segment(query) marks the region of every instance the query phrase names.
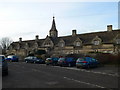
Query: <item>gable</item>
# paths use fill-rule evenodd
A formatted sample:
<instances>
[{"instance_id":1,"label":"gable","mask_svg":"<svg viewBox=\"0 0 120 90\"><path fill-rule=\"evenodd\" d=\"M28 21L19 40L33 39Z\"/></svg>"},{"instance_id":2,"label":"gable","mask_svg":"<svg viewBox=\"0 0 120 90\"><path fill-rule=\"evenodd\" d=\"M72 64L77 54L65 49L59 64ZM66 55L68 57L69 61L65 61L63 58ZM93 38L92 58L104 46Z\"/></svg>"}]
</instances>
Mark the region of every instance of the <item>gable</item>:
<instances>
[{"instance_id":1,"label":"gable","mask_svg":"<svg viewBox=\"0 0 120 90\"><path fill-rule=\"evenodd\" d=\"M82 44L82 40L79 38L77 38L74 42L74 46L81 46Z\"/></svg>"},{"instance_id":2,"label":"gable","mask_svg":"<svg viewBox=\"0 0 120 90\"><path fill-rule=\"evenodd\" d=\"M45 41L42 43L42 47L53 47L54 45L53 41L49 38L51 37L46 37Z\"/></svg>"},{"instance_id":3,"label":"gable","mask_svg":"<svg viewBox=\"0 0 120 90\"><path fill-rule=\"evenodd\" d=\"M102 43L102 39L100 37L96 36L92 41L92 44L96 45L100 45Z\"/></svg>"},{"instance_id":4,"label":"gable","mask_svg":"<svg viewBox=\"0 0 120 90\"><path fill-rule=\"evenodd\" d=\"M61 38L59 42L58 43L59 48L60 47L64 47L65 45L65 41L62 39Z\"/></svg>"},{"instance_id":5,"label":"gable","mask_svg":"<svg viewBox=\"0 0 120 90\"><path fill-rule=\"evenodd\" d=\"M114 39L114 43L116 44L120 44L120 34L116 35L116 37Z\"/></svg>"}]
</instances>

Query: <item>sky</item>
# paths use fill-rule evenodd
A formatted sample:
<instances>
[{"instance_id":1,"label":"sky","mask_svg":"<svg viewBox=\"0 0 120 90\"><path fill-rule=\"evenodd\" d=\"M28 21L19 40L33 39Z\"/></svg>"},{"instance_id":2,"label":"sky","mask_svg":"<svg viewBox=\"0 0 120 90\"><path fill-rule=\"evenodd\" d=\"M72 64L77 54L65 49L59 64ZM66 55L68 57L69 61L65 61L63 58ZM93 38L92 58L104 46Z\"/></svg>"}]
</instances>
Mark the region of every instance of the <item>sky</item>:
<instances>
[{"instance_id":1,"label":"sky","mask_svg":"<svg viewBox=\"0 0 120 90\"><path fill-rule=\"evenodd\" d=\"M18 41L21 36L22 38L22 40L31 40L35 39L35 35L39 35L39 38L42 39L49 35L49 31L51 27L53 18L54 15L55 17L56 27L58 31L58 36L63 36L70 35L72 34L72 30L76 29L78 34L93 32L106 31L107 29L107 25L113 25L113 29L118 29L118 2L109 1L103 2L97 2L93 0L92 2L88 2L85 0L84 2L80 1L82 2L76 0L71 2L66 1L59 2L51 1L41 2L38 0L17 0L19 1L13 0L2 0L4 1L0 1L0 38L7 37L11 38L14 41Z\"/></svg>"}]
</instances>

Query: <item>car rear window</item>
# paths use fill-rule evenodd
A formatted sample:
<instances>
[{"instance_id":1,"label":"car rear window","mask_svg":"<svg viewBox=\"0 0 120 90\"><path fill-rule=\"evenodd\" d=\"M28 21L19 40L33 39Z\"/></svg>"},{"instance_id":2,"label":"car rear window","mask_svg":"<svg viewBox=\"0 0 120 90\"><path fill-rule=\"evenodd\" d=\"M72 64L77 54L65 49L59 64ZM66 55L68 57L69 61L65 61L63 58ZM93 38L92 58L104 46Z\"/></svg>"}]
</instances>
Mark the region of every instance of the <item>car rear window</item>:
<instances>
[{"instance_id":1,"label":"car rear window","mask_svg":"<svg viewBox=\"0 0 120 90\"><path fill-rule=\"evenodd\" d=\"M65 59L70 61L74 59L75 58L67 58Z\"/></svg>"},{"instance_id":2,"label":"car rear window","mask_svg":"<svg viewBox=\"0 0 120 90\"><path fill-rule=\"evenodd\" d=\"M84 58L80 58L77 60L82 61L84 60Z\"/></svg>"},{"instance_id":3,"label":"car rear window","mask_svg":"<svg viewBox=\"0 0 120 90\"><path fill-rule=\"evenodd\" d=\"M48 58L45 60L52 60L52 58Z\"/></svg>"}]
</instances>

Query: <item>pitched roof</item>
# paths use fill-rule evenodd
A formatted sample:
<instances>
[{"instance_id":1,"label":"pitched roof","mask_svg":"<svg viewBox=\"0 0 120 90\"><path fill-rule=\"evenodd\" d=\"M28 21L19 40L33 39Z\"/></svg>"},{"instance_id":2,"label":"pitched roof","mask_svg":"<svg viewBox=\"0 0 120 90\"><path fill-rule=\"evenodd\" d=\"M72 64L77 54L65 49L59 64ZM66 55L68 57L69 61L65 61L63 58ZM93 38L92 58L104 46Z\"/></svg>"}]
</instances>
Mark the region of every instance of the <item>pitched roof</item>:
<instances>
[{"instance_id":1,"label":"pitched roof","mask_svg":"<svg viewBox=\"0 0 120 90\"><path fill-rule=\"evenodd\" d=\"M54 15L53 17L52 26L50 30L51 31L57 31L55 21L54 17L55 19Z\"/></svg>"},{"instance_id":2,"label":"pitched roof","mask_svg":"<svg viewBox=\"0 0 120 90\"><path fill-rule=\"evenodd\" d=\"M99 32L95 32L82 34L78 34L75 36L70 35L66 36L64 36L56 38L48 37L53 41L54 45L57 45L60 41L62 38L65 42L65 45L70 46L74 45L74 41L78 38L81 40L84 45L88 44L92 44L92 40L97 36L102 40L102 43L113 43L114 38L117 36L120 36L117 34L120 34L120 29L116 30L114 30L109 32L107 31ZM25 40L27 41L22 41L22 45L25 45L23 44L28 43L29 46L33 46L35 42L36 41L34 40ZM36 42L37 42L39 47L40 47L45 40L47 38L43 39L38 39ZM18 42L14 42L10 45L16 46L16 44L20 43Z\"/></svg>"},{"instance_id":3,"label":"pitched roof","mask_svg":"<svg viewBox=\"0 0 120 90\"><path fill-rule=\"evenodd\" d=\"M75 38L79 37L83 43L84 44L91 44L92 40L97 36L102 40L102 43L113 43L113 39L118 35L116 34L120 34L120 29L116 30L114 30L110 32L107 31L99 32L88 33L82 34L78 34L75 36L70 35L68 36L58 37L64 39L66 42L66 46L68 44L69 45L73 44L73 42L77 39Z\"/></svg>"}]
</instances>

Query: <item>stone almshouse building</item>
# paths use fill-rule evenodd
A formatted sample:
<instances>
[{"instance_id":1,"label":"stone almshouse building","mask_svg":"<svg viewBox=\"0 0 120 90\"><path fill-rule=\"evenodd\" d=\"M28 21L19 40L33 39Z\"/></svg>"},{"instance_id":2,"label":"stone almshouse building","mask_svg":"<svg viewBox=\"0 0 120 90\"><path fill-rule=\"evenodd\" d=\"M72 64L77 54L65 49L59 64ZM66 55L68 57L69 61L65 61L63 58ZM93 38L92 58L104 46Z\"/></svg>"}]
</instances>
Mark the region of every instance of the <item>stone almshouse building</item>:
<instances>
[{"instance_id":1,"label":"stone almshouse building","mask_svg":"<svg viewBox=\"0 0 120 90\"><path fill-rule=\"evenodd\" d=\"M13 53L14 54L21 56L25 56L32 52L34 52L38 50L44 50L48 53L51 53L55 55L76 54L84 53L95 52L112 53L116 53L120 52L120 29L114 30L112 29L112 25L108 25L106 31L99 32L87 33L83 34L79 34L75 33L77 32L76 30L72 30L72 35L66 36L58 37L58 32L56 28L55 19L53 16L52 26L49 32L49 37L47 34L46 38L42 39L39 39L39 37L37 34L34 40L32 40L22 41L22 37L21 39L20 37L18 42L13 42L10 46L7 52L9 54Z\"/></svg>"}]
</instances>

